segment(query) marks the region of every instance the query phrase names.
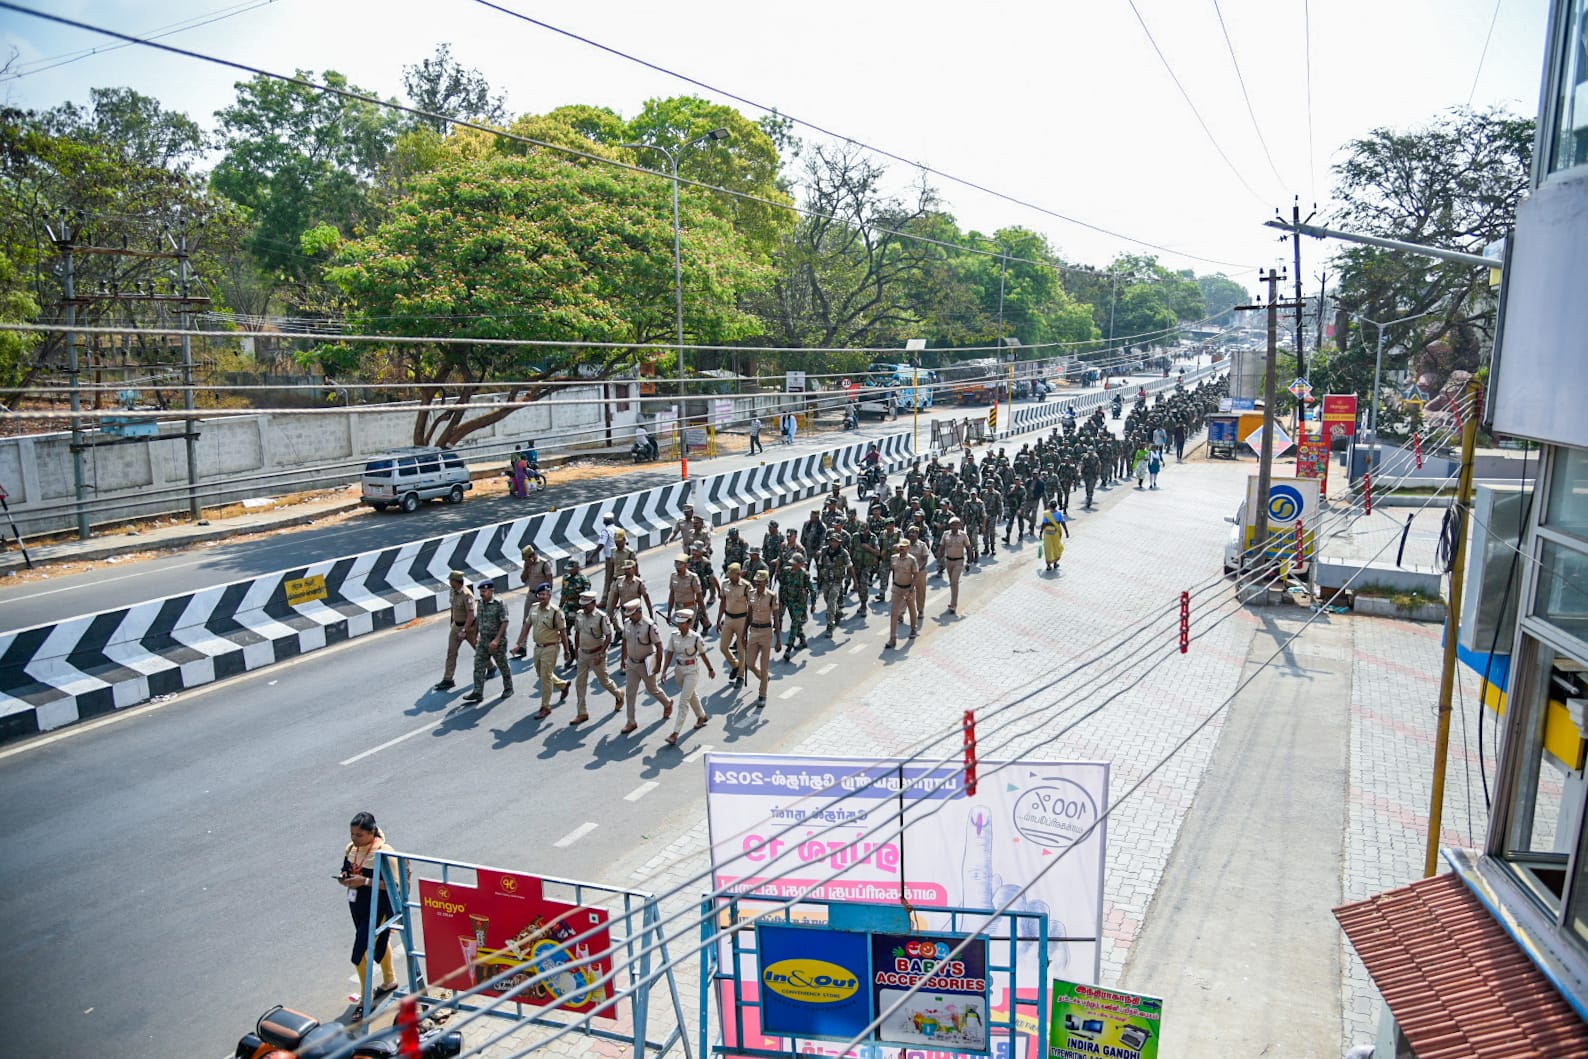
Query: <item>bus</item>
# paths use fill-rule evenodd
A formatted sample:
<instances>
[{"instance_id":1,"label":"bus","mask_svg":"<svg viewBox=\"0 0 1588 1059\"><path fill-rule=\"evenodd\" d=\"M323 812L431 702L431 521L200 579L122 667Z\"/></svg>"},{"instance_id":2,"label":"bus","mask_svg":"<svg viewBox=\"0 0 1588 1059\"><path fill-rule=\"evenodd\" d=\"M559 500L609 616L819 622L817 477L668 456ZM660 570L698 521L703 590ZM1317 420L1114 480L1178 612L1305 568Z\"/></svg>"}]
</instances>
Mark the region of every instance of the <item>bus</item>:
<instances>
[{"instance_id":1,"label":"bus","mask_svg":"<svg viewBox=\"0 0 1588 1059\"><path fill-rule=\"evenodd\" d=\"M931 408L935 402L935 391L940 379L936 371L903 363L878 363L869 366L865 385L866 391L858 405L862 414L891 415ZM920 390L919 395L916 389L917 379Z\"/></svg>"}]
</instances>

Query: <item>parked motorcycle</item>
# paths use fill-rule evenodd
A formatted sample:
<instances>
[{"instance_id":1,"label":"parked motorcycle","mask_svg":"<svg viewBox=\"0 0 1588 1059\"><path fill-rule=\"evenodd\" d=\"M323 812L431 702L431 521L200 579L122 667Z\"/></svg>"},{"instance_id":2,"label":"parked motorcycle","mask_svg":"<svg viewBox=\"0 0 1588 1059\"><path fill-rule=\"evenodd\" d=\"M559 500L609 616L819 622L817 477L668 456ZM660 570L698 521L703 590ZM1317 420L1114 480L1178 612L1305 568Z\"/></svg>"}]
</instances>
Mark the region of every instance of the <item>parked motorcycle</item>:
<instances>
[{"instance_id":1,"label":"parked motorcycle","mask_svg":"<svg viewBox=\"0 0 1588 1059\"><path fill-rule=\"evenodd\" d=\"M235 1051L235 1059L262 1059L278 1051L288 1052L299 1059L321 1059L336 1054L363 1059L386 1059L400 1055L399 1031L395 1027L356 1039L347 1027L335 1022L323 1024L311 1016L277 1004L261 1016L254 1031L240 1038ZM462 1032L436 1027L420 1033L421 1059L452 1059L461 1053L463 1045Z\"/></svg>"}]
</instances>

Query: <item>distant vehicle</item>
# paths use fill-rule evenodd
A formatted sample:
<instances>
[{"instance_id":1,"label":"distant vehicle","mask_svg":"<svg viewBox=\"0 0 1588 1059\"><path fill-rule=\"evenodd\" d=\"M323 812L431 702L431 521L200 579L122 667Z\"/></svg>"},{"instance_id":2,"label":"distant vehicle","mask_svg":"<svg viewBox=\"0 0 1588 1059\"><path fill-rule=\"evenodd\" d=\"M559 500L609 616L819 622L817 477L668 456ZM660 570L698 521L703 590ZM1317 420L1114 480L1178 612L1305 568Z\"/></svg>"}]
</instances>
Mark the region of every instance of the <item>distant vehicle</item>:
<instances>
[{"instance_id":1,"label":"distant vehicle","mask_svg":"<svg viewBox=\"0 0 1588 1059\"><path fill-rule=\"evenodd\" d=\"M890 364L884 363L873 363L869 369L869 385L873 387L886 387L890 392L894 414L926 409L935 405L935 392L940 381L938 373L931 369L921 368L905 363ZM920 393L915 392L918 380Z\"/></svg>"},{"instance_id":2,"label":"distant vehicle","mask_svg":"<svg viewBox=\"0 0 1588 1059\"><path fill-rule=\"evenodd\" d=\"M472 484L469 470L462 457L452 450L432 446L400 448L380 455L366 464L361 480L361 501L378 511L394 506L411 513L424 501L439 498L450 504L461 503Z\"/></svg>"}]
</instances>

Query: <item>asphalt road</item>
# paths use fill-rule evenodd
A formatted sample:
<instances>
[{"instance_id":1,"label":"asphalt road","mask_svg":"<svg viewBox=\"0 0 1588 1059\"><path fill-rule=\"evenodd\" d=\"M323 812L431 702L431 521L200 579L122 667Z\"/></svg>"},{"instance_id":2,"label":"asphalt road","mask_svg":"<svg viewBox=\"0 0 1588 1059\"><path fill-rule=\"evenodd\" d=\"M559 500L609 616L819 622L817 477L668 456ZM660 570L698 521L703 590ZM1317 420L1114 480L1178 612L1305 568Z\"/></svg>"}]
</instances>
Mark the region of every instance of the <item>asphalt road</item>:
<instances>
[{"instance_id":1,"label":"asphalt road","mask_svg":"<svg viewBox=\"0 0 1588 1059\"><path fill-rule=\"evenodd\" d=\"M332 1019L348 1011L352 931L335 875L351 815L372 810L400 849L615 885L703 813L702 747L773 752L788 748L838 710L852 707L890 666L909 664L910 647L885 652L887 609L873 603L866 614L776 669L767 709L753 711L753 687L741 693L709 681L709 726L669 749L656 705L641 706L646 724L626 738L604 692L591 698L592 724L571 728L572 702L547 721L534 721L534 679L520 673L517 696L469 708L460 701L467 685L445 694L431 691L444 655L440 619L414 623L0 751L0 798L8 809L0 823L0 966L5 967L0 1003L10 1053L31 1056L222 1056L272 1004L283 1003ZM1029 540L966 577L961 609L971 611L1038 564ZM949 621L940 582L934 582L920 643ZM661 585L669 556L658 548L641 559L648 584ZM779 510L779 520L797 525L812 504ZM1099 494L1104 509L1129 490ZM524 594L516 589L508 600L517 615Z\"/></svg>"},{"instance_id":2,"label":"asphalt road","mask_svg":"<svg viewBox=\"0 0 1588 1059\"><path fill-rule=\"evenodd\" d=\"M674 464L640 466L622 477L558 483L555 469L549 471L552 487L523 501L510 498L471 499L455 507L437 502L425 505L416 515L367 511L347 522L282 531L265 538L231 544L204 544L185 551L27 584L0 587L0 629L22 629L336 558L508 521L555 507L565 507L674 481L678 470ZM790 449L777 444L772 433L764 457L772 461L788 454L911 429L911 416L888 421L864 420L858 433L805 434ZM735 455L691 462L691 473L703 476L755 465L763 458ZM923 450L930 442L929 422L985 413L984 409L946 406L919 416ZM1062 402L1094 390L1072 389L1059 391L1051 400ZM1143 375L1126 384L1132 388L1152 377Z\"/></svg>"}]
</instances>

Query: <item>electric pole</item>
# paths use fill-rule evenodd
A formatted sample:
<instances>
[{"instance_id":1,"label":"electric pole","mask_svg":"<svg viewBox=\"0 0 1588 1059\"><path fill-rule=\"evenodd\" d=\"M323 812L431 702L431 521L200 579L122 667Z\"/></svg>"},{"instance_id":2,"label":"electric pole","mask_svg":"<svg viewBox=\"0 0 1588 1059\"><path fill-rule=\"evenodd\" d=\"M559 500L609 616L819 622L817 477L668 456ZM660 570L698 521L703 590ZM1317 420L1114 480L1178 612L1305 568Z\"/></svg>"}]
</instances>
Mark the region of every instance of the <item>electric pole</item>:
<instances>
[{"instance_id":1,"label":"electric pole","mask_svg":"<svg viewBox=\"0 0 1588 1059\"><path fill-rule=\"evenodd\" d=\"M59 218L60 228L54 235L54 241L63 258L63 289L66 331L65 340L71 415L70 426L72 463L77 526L80 540L88 540L91 534L87 505L87 488L83 456L79 360L75 326L77 322L77 302L75 286L74 257L76 234L73 229L74 217L63 209Z\"/></svg>"},{"instance_id":2,"label":"electric pole","mask_svg":"<svg viewBox=\"0 0 1588 1059\"><path fill-rule=\"evenodd\" d=\"M190 266L187 238L187 229L185 223L180 232L177 245L181 304L181 324L183 332L181 337L184 408L189 414L184 421L184 434L189 492L189 509L191 518L196 522L201 521L203 514L198 492L198 477L195 420L192 415L195 409L193 366L191 343L192 316L190 298Z\"/></svg>"},{"instance_id":3,"label":"electric pole","mask_svg":"<svg viewBox=\"0 0 1588 1059\"><path fill-rule=\"evenodd\" d=\"M1302 283L1300 245L1301 225L1311 220L1316 211L1303 220L1299 211L1299 195L1293 198L1293 209L1291 235L1293 245L1295 321L1295 351L1298 378L1307 379L1306 358L1304 335L1304 301ZM1295 427L1298 437L1304 432L1302 426L1305 420L1304 402L1298 397L1297 402Z\"/></svg>"},{"instance_id":4,"label":"electric pole","mask_svg":"<svg viewBox=\"0 0 1588 1059\"><path fill-rule=\"evenodd\" d=\"M1278 299L1278 285L1284 278L1284 273L1271 269L1258 278L1268 286L1266 303L1235 307L1241 310L1266 309L1267 333L1266 372L1264 386L1264 409L1257 498L1251 554L1261 554L1268 542L1268 509L1274 451L1273 437L1275 418L1278 336L1278 312L1283 306Z\"/></svg>"}]
</instances>

